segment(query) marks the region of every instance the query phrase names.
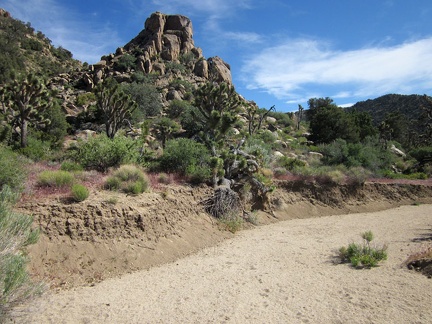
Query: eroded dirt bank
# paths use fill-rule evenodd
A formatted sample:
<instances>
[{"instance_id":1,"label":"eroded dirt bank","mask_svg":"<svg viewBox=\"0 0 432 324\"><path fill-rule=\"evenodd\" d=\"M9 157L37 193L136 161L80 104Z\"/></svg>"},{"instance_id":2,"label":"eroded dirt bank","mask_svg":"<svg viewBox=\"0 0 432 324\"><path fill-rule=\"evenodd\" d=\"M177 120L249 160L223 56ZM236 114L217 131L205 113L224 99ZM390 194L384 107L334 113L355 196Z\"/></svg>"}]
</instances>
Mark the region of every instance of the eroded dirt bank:
<instances>
[{"instance_id":1,"label":"eroded dirt bank","mask_svg":"<svg viewBox=\"0 0 432 324\"><path fill-rule=\"evenodd\" d=\"M234 235L218 228L218 224L205 213L200 202L211 193L212 189L207 187L194 188L178 186L167 188L161 192L148 193L137 196L128 196L102 191L92 193L89 199L81 203L68 203L61 200L50 200L24 203L18 208L22 211L33 214L36 225L41 228L42 236L38 244L30 248L31 263L30 268L31 272L36 279L43 279L53 288L67 288L84 285L91 285L102 280L175 260L217 243ZM255 215L259 224L267 224L283 220L383 210L401 205L417 203L432 203L432 186L426 185L390 184L368 183L360 187L344 186L320 186L316 184L300 182L279 182L277 190L271 195L270 208L267 212L259 212Z\"/></svg>"},{"instance_id":2,"label":"eroded dirt bank","mask_svg":"<svg viewBox=\"0 0 432 324\"><path fill-rule=\"evenodd\" d=\"M92 287L80 287L56 293L52 292L21 308L21 317L17 317L18 323L241 323L430 323L432 319L432 281L425 276L409 270L402 265L406 257L421 246L423 237L430 237L432 221L432 205L421 204L394 208L376 212L326 216L317 218L292 219L241 232L235 237L176 261L149 269L106 280ZM354 241L361 242L360 233L371 229L376 237L373 243L388 245L388 259L377 268L357 270L346 264L338 264L334 262L337 249Z\"/></svg>"}]
</instances>

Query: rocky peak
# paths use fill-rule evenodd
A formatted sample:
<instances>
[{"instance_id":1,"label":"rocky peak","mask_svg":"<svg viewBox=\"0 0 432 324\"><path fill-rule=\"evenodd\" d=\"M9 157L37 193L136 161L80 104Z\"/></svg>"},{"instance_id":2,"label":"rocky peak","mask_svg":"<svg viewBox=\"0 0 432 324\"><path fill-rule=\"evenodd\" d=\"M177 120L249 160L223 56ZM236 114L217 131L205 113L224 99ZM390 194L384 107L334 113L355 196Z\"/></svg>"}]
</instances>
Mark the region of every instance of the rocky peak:
<instances>
[{"instance_id":1,"label":"rocky peak","mask_svg":"<svg viewBox=\"0 0 432 324\"><path fill-rule=\"evenodd\" d=\"M189 53L194 47L192 23L190 19L181 15L166 15L159 12L154 13L145 21L144 28L137 37L136 37L123 47L127 50L131 50L138 47L144 51L143 56L147 60L158 54L165 60L172 61L178 60L180 53Z\"/></svg>"},{"instance_id":2,"label":"rocky peak","mask_svg":"<svg viewBox=\"0 0 432 324\"><path fill-rule=\"evenodd\" d=\"M125 55L132 55L136 61L136 71L140 71L146 74L152 73L156 73L163 77L166 74L169 66L175 64L184 64L191 72L191 77L196 79L197 83L203 82L210 79L219 82L226 82L232 85L232 79L230 70L230 66L218 57L210 58L206 60L203 56L201 48L195 47L193 36L193 29L191 20L187 17L180 15L168 15L157 12L151 15L144 23L144 29L133 39L124 46L117 49L115 53L103 56L100 62L93 65L91 73L86 80L90 89L106 77L111 76L123 81L129 79L124 74L130 71L122 71L123 75L114 72L116 63L122 60Z\"/></svg>"},{"instance_id":3,"label":"rocky peak","mask_svg":"<svg viewBox=\"0 0 432 324\"><path fill-rule=\"evenodd\" d=\"M11 16L9 12L1 8L0 9L0 16L3 17L7 18L11 18Z\"/></svg>"}]
</instances>

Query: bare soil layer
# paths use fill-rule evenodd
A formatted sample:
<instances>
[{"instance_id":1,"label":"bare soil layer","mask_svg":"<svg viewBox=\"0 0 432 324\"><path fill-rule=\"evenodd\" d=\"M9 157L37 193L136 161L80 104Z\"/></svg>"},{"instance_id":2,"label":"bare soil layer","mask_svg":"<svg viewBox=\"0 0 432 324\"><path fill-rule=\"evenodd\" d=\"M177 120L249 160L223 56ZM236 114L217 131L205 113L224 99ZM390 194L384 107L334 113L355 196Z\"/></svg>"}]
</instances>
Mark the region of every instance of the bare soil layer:
<instances>
[{"instance_id":1,"label":"bare soil layer","mask_svg":"<svg viewBox=\"0 0 432 324\"><path fill-rule=\"evenodd\" d=\"M161 191L134 196L128 196L107 191L95 191L91 193L90 198L80 203L71 203L64 199L52 199L22 203L17 209L22 212L31 213L34 217L35 225L41 229L42 235L38 243L28 249L31 258L30 271L35 280L43 280L53 289L61 290L84 285L92 285L103 280L176 260L206 247L213 246L223 240L235 236L229 232L221 229L217 222L206 214L201 202L212 194L212 188L204 187L170 186ZM310 218L332 215L376 211L414 203L432 203L432 186L419 184L395 184L367 183L361 186L336 186L298 181L279 181L277 190L270 195L270 200L266 210L255 213L257 225L261 225L298 218Z\"/></svg>"},{"instance_id":2,"label":"bare soil layer","mask_svg":"<svg viewBox=\"0 0 432 324\"><path fill-rule=\"evenodd\" d=\"M420 248L424 237L430 236L432 221L432 205L415 204L376 212L358 213L287 220L240 232L235 237L173 262L107 280L92 286L78 287L56 293L52 292L22 307L15 320L21 323L262 323L432 323L432 280L407 268L403 263L407 256ZM358 270L336 261L337 249L352 242L361 242L360 233L371 229L376 238L372 243L388 245L388 259L376 268Z\"/></svg>"}]
</instances>

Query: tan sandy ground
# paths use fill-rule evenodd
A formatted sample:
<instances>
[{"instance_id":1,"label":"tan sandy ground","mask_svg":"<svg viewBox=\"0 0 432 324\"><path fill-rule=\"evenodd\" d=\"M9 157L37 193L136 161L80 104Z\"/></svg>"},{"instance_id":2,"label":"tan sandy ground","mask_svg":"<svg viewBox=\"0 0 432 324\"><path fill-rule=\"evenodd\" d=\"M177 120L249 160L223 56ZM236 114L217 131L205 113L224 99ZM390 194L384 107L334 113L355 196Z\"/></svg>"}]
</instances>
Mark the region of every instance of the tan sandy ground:
<instances>
[{"instance_id":1,"label":"tan sandy ground","mask_svg":"<svg viewBox=\"0 0 432 324\"><path fill-rule=\"evenodd\" d=\"M31 315L18 318L18 322L29 323L432 323L432 280L400 266L409 254L423 244L417 240L431 233L432 217L432 205L415 206L405 206L379 212L297 219L276 223L240 233L233 238L172 263L101 282L93 287L83 287L57 293L51 293L26 306ZM332 258L339 247L361 239L359 233L371 229L376 237L376 243L387 243L389 258L380 267L369 270L356 270L345 264L334 264Z\"/></svg>"}]
</instances>

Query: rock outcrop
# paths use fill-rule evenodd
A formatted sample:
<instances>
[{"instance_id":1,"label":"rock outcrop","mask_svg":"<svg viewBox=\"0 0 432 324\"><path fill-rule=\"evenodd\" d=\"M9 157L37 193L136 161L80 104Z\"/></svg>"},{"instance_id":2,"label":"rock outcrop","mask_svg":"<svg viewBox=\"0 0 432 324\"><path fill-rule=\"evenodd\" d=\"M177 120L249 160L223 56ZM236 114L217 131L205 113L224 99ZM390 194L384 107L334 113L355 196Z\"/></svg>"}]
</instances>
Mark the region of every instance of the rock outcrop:
<instances>
[{"instance_id":1,"label":"rock outcrop","mask_svg":"<svg viewBox=\"0 0 432 324\"><path fill-rule=\"evenodd\" d=\"M67 101L62 94L62 105L68 116L73 118L87 107L78 107L76 103L79 95L93 90L98 84L111 77L120 83L125 82L129 83L141 78L148 76L161 94L163 107L168 107L171 100L182 100L186 98L191 98L194 89L209 81L220 83L225 82L232 85L232 80L230 66L219 57L211 57L207 59L203 56L203 51L195 45L193 38L193 29L191 20L187 17L180 15L167 15L156 11L144 22L144 29L134 38L122 47L117 48L115 52L102 56L99 62L88 66L86 70L72 72L68 75L62 76L62 80L53 80L51 86L59 93L67 92Z\"/></svg>"}]
</instances>

